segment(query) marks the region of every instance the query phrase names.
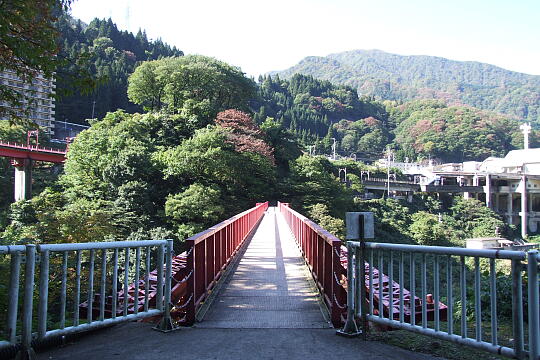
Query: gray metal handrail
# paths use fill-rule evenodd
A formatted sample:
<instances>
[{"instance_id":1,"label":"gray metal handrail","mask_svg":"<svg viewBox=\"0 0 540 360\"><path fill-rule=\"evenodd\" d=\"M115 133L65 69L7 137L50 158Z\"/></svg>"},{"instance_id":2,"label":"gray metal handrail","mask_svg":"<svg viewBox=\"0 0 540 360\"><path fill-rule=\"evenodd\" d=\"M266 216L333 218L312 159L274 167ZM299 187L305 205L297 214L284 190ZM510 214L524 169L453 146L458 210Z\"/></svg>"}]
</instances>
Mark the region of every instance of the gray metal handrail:
<instances>
[{"instance_id":1,"label":"gray metal handrail","mask_svg":"<svg viewBox=\"0 0 540 360\"><path fill-rule=\"evenodd\" d=\"M528 251L489 250L351 241L347 243L348 249L348 307L347 320L342 332L347 334L368 333L368 322L405 330L450 341L512 358L540 359L540 300L538 275L539 255L537 250ZM500 344L498 325L497 280L496 261L510 262L511 270L512 293L507 300L512 303L512 343ZM383 287L376 284L377 278L373 276L375 265L379 271L386 271L391 285L396 276L400 287L388 286L388 293L380 291ZM527 317L528 337L525 332L522 282L523 271L527 274L528 313ZM482 282L489 286L489 299L482 310L481 291ZM405 281L409 284L411 308L405 309L404 290ZM488 262L489 270L484 269L484 277L481 272L481 260ZM474 303L474 310L467 310L467 301ZM460 320L454 321L454 312L457 308ZM362 331L358 332L357 319L361 319ZM489 316L489 328L481 321ZM471 283L467 280L467 272L472 270ZM428 319L428 307L433 310L433 317ZM382 306L386 301L389 305L386 314ZM485 340L484 330L488 329L490 334ZM469 323L468 316L473 316L474 321ZM407 311L410 315L409 320L405 321ZM472 296L466 291L472 287ZM433 290L433 294L428 294L428 288ZM526 267L522 261L527 261Z\"/></svg>"},{"instance_id":2,"label":"gray metal handrail","mask_svg":"<svg viewBox=\"0 0 540 360\"><path fill-rule=\"evenodd\" d=\"M170 315L172 268L172 240L147 240L145 241L132 241L29 245L0 246L0 256L10 256L10 264L7 319L6 317L6 338L0 341L0 349L18 344L27 357L33 357L32 343L34 339L40 341L52 337L90 330L134 319L163 315L161 322L157 328L161 330L170 330L172 326ZM143 280L157 267L157 285L155 289L148 286L148 281ZM24 287L19 289L23 280L21 274L21 264L24 260ZM37 322L33 315L35 298L37 302ZM86 309L86 318L81 320L80 309ZM23 298L23 306L19 315L19 297ZM150 295L155 295L155 305L149 302ZM139 304L143 303L140 297L144 297L144 308ZM55 296L52 302L48 299L51 295ZM34 283L37 274L38 284Z\"/></svg>"}]
</instances>

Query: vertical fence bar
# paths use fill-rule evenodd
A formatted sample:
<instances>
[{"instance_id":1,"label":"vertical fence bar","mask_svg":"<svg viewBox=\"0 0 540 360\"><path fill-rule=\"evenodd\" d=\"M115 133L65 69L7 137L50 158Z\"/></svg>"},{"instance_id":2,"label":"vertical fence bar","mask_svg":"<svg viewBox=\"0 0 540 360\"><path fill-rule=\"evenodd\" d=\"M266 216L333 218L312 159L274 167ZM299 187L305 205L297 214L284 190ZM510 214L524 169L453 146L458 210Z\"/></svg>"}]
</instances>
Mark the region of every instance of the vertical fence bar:
<instances>
[{"instance_id":1,"label":"vertical fence bar","mask_svg":"<svg viewBox=\"0 0 540 360\"><path fill-rule=\"evenodd\" d=\"M452 259L451 255L447 255L447 262L446 266L447 274L447 314L448 334L452 335L453 333L453 292Z\"/></svg>"},{"instance_id":2,"label":"vertical fence bar","mask_svg":"<svg viewBox=\"0 0 540 360\"><path fill-rule=\"evenodd\" d=\"M521 260L511 260L512 284L512 309L514 344L514 348L517 358L521 359L523 356L523 314L522 291L521 268Z\"/></svg>"},{"instance_id":3,"label":"vertical fence bar","mask_svg":"<svg viewBox=\"0 0 540 360\"><path fill-rule=\"evenodd\" d=\"M39 278L39 292L38 315L38 337L43 338L46 332L47 328L47 318L48 296L49 265L49 252L50 251L46 250L41 253L40 271Z\"/></svg>"},{"instance_id":4,"label":"vertical fence bar","mask_svg":"<svg viewBox=\"0 0 540 360\"><path fill-rule=\"evenodd\" d=\"M491 320L490 318L491 326L491 342L495 347L498 343L497 328L497 303L496 280L496 276L495 259L490 259L490 308Z\"/></svg>"},{"instance_id":5,"label":"vertical fence bar","mask_svg":"<svg viewBox=\"0 0 540 360\"><path fill-rule=\"evenodd\" d=\"M105 309L106 291L107 259L107 250L103 248L102 253L101 270L100 293L100 310L99 321L103 321L105 317Z\"/></svg>"},{"instance_id":6,"label":"vertical fence bar","mask_svg":"<svg viewBox=\"0 0 540 360\"><path fill-rule=\"evenodd\" d=\"M476 341L482 341L482 325L481 302L481 290L480 267L480 261L479 257L474 257L475 273L474 279L475 283L475 335Z\"/></svg>"},{"instance_id":7,"label":"vertical fence bar","mask_svg":"<svg viewBox=\"0 0 540 360\"><path fill-rule=\"evenodd\" d=\"M465 259L462 255L460 258L460 279L461 301L461 337L466 339L467 335L467 326L466 321L467 321L466 317L467 295L466 268Z\"/></svg>"},{"instance_id":8,"label":"vertical fence bar","mask_svg":"<svg viewBox=\"0 0 540 360\"><path fill-rule=\"evenodd\" d=\"M374 279L373 274L374 252L371 248L369 251L369 305L369 314L373 316L374 310Z\"/></svg>"},{"instance_id":9,"label":"vertical fence bar","mask_svg":"<svg viewBox=\"0 0 540 360\"><path fill-rule=\"evenodd\" d=\"M164 285L165 287L164 302L164 314L158 327L162 331L168 331L173 329L172 321L170 313L171 307L171 293L172 271L173 240L168 238L165 251L165 263L166 268Z\"/></svg>"},{"instance_id":10,"label":"vertical fence bar","mask_svg":"<svg viewBox=\"0 0 540 360\"><path fill-rule=\"evenodd\" d=\"M124 287L123 285L124 293L123 314L123 316L127 316L128 312L129 300L129 272L130 252L130 248L125 248L124 255L125 256L124 263Z\"/></svg>"},{"instance_id":11,"label":"vertical fence bar","mask_svg":"<svg viewBox=\"0 0 540 360\"><path fill-rule=\"evenodd\" d=\"M159 245L158 248L157 274L157 280L158 280L156 292L156 309L163 311L163 297L164 275L163 271L164 263L164 245ZM195 253L195 248L192 252Z\"/></svg>"},{"instance_id":12,"label":"vertical fence bar","mask_svg":"<svg viewBox=\"0 0 540 360\"><path fill-rule=\"evenodd\" d=\"M14 251L16 252L11 253L10 264L10 269L9 292L8 297L9 301L8 305L7 322L7 335L9 342L14 343L16 342L17 331L17 317L18 311L19 291L20 275L21 253L18 251Z\"/></svg>"},{"instance_id":13,"label":"vertical fence bar","mask_svg":"<svg viewBox=\"0 0 540 360\"><path fill-rule=\"evenodd\" d=\"M62 254L62 274L60 296L60 328L63 329L65 328L66 314L67 286L67 274L68 256L68 252L64 251Z\"/></svg>"},{"instance_id":14,"label":"vertical fence bar","mask_svg":"<svg viewBox=\"0 0 540 360\"><path fill-rule=\"evenodd\" d=\"M150 269L151 263L150 265L151 257L151 250L150 246L146 246L145 259L145 270L146 274L145 279L144 311L147 312L149 308L149 303L150 281Z\"/></svg>"},{"instance_id":15,"label":"vertical fence bar","mask_svg":"<svg viewBox=\"0 0 540 360\"><path fill-rule=\"evenodd\" d=\"M427 273L426 254L424 253L421 257L421 279L422 313L422 327L425 328L427 327Z\"/></svg>"},{"instance_id":16,"label":"vertical fence bar","mask_svg":"<svg viewBox=\"0 0 540 360\"><path fill-rule=\"evenodd\" d=\"M76 274L75 296L75 300L73 305L74 309L73 322L73 326L75 326L79 325L79 311L81 283L81 251L77 249L76 254Z\"/></svg>"},{"instance_id":17,"label":"vertical fence bar","mask_svg":"<svg viewBox=\"0 0 540 360\"><path fill-rule=\"evenodd\" d=\"M434 254L434 320L435 324L434 325L435 331L440 331L440 319L439 308L440 288L440 279L439 266L440 268L439 260L439 256Z\"/></svg>"},{"instance_id":18,"label":"vertical fence bar","mask_svg":"<svg viewBox=\"0 0 540 360\"><path fill-rule=\"evenodd\" d=\"M403 282L404 284L404 252L402 251L400 252L399 269L399 319L400 323L404 323L404 296L403 292L404 288Z\"/></svg>"},{"instance_id":19,"label":"vertical fence bar","mask_svg":"<svg viewBox=\"0 0 540 360\"><path fill-rule=\"evenodd\" d=\"M383 257L383 253L382 251L378 251L378 297L379 295L378 305L379 317L383 319L383 276L382 278L383 270L383 263L384 265Z\"/></svg>"},{"instance_id":20,"label":"vertical fence bar","mask_svg":"<svg viewBox=\"0 0 540 360\"><path fill-rule=\"evenodd\" d=\"M388 284L389 282L388 295L389 317L390 320L393 320L393 314L394 310L393 301L394 296L393 283L393 272L394 256L394 252L390 250L390 258L388 267L389 279Z\"/></svg>"},{"instance_id":21,"label":"vertical fence bar","mask_svg":"<svg viewBox=\"0 0 540 360\"><path fill-rule=\"evenodd\" d=\"M118 290L118 255L119 251L118 249L114 249L113 260L113 265L112 286L112 290L111 288L112 296L112 301L111 312L112 312L111 316L113 319L116 318L117 312Z\"/></svg>"},{"instance_id":22,"label":"vertical fence bar","mask_svg":"<svg viewBox=\"0 0 540 360\"><path fill-rule=\"evenodd\" d=\"M355 284L354 273L355 263L353 247L351 246L350 242L347 242L347 318L344 326L341 332L347 334L356 334L358 331L355 319L356 308L354 307L355 303ZM334 313L334 309L332 309L332 316ZM332 317L332 322L334 320L333 315ZM336 295L334 292L334 298Z\"/></svg>"},{"instance_id":23,"label":"vertical fence bar","mask_svg":"<svg viewBox=\"0 0 540 360\"><path fill-rule=\"evenodd\" d=\"M529 343L529 359L538 359L540 356L540 314L539 310L540 302L538 274L538 250L533 250L528 252L527 256L528 262L528 323L529 329L528 333Z\"/></svg>"},{"instance_id":24,"label":"vertical fence bar","mask_svg":"<svg viewBox=\"0 0 540 360\"><path fill-rule=\"evenodd\" d=\"M357 253L359 257L358 275L360 280L358 285L360 289L359 290L360 306L362 326L362 333L366 336L369 328L368 326L367 315L368 311L367 306L366 281L365 274L366 276L366 252L365 241L361 241L360 246Z\"/></svg>"},{"instance_id":25,"label":"vertical fence bar","mask_svg":"<svg viewBox=\"0 0 540 360\"><path fill-rule=\"evenodd\" d=\"M416 289L416 277L415 270L416 272L415 263L415 257L413 251L410 254L410 261L409 265L410 275L410 314L410 324L414 326L416 323L416 295L415 297Z\"/></svg>"},{"instance_id":26,"label":"vertical fence bar","mask_svg":"<svg viewBox=\"0 0 540 360\"><path fill-rule=\"evenodd\" d=\"M138 313L139 305L139 292L140 270L140 247L137 247L136 250L135 270L134 291L134 313L136 314Z\"/></svg>"},{"instance_id":27,"label":"vertical fence bar","mask_svg":"<svg viewBox=\"0 0 540 360\"><path fill-rule=\"evenodd\" d=\"M19 353L22 354L22 358L29 358L26 355L34 353L31 347L32 335L32 318L34 287L35 264L36 246L32 244L26 245L25 283L24 288L24 295L22 319L22 336L21 340L22 348Z\"/></svg>"},{"instance_id":28,"label":"vertical fence bar","mask_svg":"<svg viewBox=\"0 0 540 360\"><path fill-rule=\"evenodd\" d=\"M89 268L88 283L87 312L87 319L88 323L92 323L93 319L93 304L94 296L93 292L94 282L94 272L95 254L95 250L91 248L90 253L90 261Z\"/></svg>"}]
</instances>

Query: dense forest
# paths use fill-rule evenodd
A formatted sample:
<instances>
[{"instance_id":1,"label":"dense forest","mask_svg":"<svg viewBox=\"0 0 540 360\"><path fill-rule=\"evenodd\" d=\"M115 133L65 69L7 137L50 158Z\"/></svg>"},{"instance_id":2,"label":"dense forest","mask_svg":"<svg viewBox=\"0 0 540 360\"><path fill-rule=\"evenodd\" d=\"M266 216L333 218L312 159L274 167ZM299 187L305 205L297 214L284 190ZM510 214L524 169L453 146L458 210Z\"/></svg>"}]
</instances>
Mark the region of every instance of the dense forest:
<instances>
[{"instance_id":1,"label":"dense forest","mask_svg":"<svg viewBox=\"0 0 540 360\"><path fill-rule=\"evenodd\" d=\"M140 31L136 34L119 30L111 19L95 19L87 25L67 14L62 14L58 19L56 25L61 35L59 41L61 50L59 55L67 60L63 66L57 70L57 89L59 96L56 102L56 120L85 124L88 118L102 118L107 112L122 109L131 113L141 111L141 107L130 102L127 97L127 78L140 62L172 56L182 56L183 52L163 42L159 39L153 41L148 39L145 31ZM83 73L96 81L96 86L82 90L71 87L72 74Z\"/></svg>"},{"instance_id":2,"label":"dense forest","mask_svg":"<svg viewBox=\"0 0 540 360\"><path fill-rule=\"evenodd\" d=\"M412 161L430 158L443 162L455 162L484 159L490 156L504 156L508 151L522 147L522 137L517 120L507 116L466 106L450 106L440 100L416 100L404 103L392 101L378 101L368 97L359 97L355 89L348 86L340 86L306 75L296 74L284 81L279 75L259 77L258 99L251 104L255 111L254 119L260 123L270 116L289 130L297 137L307 153L309 147L312 154L330 154L334 137L337 153L342 156L369 159L380 158L389 146L401 161L408 159ZM538 131L533 131L530 144L537 147Z\"/></svg>"},{"instance_id":3,"label":"dense forest","mask_svg":"<svg viewBox=\"0 0 540 360\"><path fill-rule=\"evenodd\" d=\"M451 105L459 105L463 104L512 116L518 119L540 124L540 76L530 75L509 71L492 65L476 62L454 61L438 57L426 56L401 56L377 50L356 50L329 55L325 57L307 57L296 65L284 71L277 72L281 78L289 78L298 73L309 75L338 84L348 85L356 89L360 95L372 96L384 100L407 101L417 99L442 99Z\"/></svg>"}]
</instances>

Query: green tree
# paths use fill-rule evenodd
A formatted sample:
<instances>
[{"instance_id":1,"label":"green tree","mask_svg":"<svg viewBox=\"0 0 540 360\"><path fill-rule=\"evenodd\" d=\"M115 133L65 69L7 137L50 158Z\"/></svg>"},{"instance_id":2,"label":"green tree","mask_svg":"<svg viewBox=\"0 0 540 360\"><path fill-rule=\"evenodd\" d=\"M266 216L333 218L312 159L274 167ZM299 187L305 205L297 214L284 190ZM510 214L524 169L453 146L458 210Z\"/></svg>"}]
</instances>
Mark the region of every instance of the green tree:
<instances>
[{"instance_id":1,"label":"green tree","mask_svg":"<svg viewBox=\"0 0 540 360\"><path fill-rule=\"evenodd\" d=\"M444 246L448 245L448 231L439 220L438 216L423 211L412 214L412 223L409 229L414 240L420 245L435 245Z\"/></svg>"},{"instance_id":2,"label":"green tree","mask_svg":"<svg viewBox=\"0 0 540 360\"><path fill-rule=\"evenodd\" d=\"M198 55L192 55L184 57L168 58L142 63L129 78L128 94L131 101L144 106L148 109L159 110L165 105L169 112L181 114L197 127L201 127L211 122L219 112L228 109L248 110L247 105L248 100L254 97L256 88L253 81L245 77L243 73L237 68L212 58Z\"/></svg>"},{"instance_id":3,"label":"green tree","mask_svg":"<svg viewBox=\"0 0 540 360\"><path fill-rule=\"evenodd\" d=\"M59 35L53 24L57 17L55 9L69 7L71 0L45 0L41 1L23 0L11 0L0 2L0 51L0 71L8 70L14 72L27 83L31 82L40 72L47 78L51 78L61 60L56 56L59 50L57 40ZM0 84L0 101L6 101L17 107L21 106L24 98L23 94L3 84ZM8 107L0 107L0 112L10 111ZM18 117L17 113L14 111L9 113L13 117Z\"/></svg>"}]
</instances>

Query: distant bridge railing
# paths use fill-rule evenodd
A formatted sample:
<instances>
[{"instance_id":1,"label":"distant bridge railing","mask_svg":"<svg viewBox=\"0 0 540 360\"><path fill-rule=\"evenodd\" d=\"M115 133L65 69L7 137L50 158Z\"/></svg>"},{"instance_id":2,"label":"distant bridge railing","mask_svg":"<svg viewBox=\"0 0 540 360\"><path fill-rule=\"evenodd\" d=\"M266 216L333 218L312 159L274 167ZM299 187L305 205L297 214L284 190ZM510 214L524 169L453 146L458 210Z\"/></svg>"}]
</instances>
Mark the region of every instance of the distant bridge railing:
<instances>
[{"instance_id":1,"label":"distant bridge railing","mask_svg":"<svg viewBox=\"0 0 540 360\"><path fill-rule=\"evenodd\" d=\"M279 210L283 215L293 234L302 252L314 279L329 310L332 323L335 327L340 327L344 319L344 315L346 310L346 292L344 287L346 271L341 262L341 240L307 218L290 208L287 203L278 203Z\"/></svg>"},{"instance_id":2,"label":"distant bridge railing","mask_svg":"<svg viewBox=\"0 0 540 360\"><path fill-rule=\"evenodd\" d=\"M135 241L28 245L0 246L0 264L9 268L9 279L7 284L1 284L9 290L2 297L2 302L7 305L7 314L4 314L5 330L0 332L0 349L19 345L24 358L33 352L32 347L33 341L41 341L54 337L98 328L129 320L164 315L159 327L163 330L170 328L170 317L171 275L172 240ZM136 283L138 295L135 299L122 295L129 287L131 283ZM148 286L149 273L152 268L157 268L157 286L152 287ZM135 303L139 295L144 300L144 307L139 312ZM80 313L82 300L86 302L87 306L83 318ZM157 292L153 302L149 301L153 292Z\"/></svg>"},{"instance_id":3,"label":"distant bridge railing","mask_svg":"<svg viewBox=\"0 0 540 360\"><path fill-rule=\"evenodd\" d=\"M513 358L540 359L540 330L538 265L540 258L536 250L527 252L519 251L476 249L348 241L348 316L343 332L351 334L358 331L356 319L360 319L363 331L368 332L368 322L411 331ZM403 284L408 284L413 299L418 292L421 299L431 299L421 303L421 319L412 316L406 319L405 314L407 308L403 296ZM374 273L374 265L381 271L386 271L391 281L397 277L400 285L397 289L389 287L386 294L379 294ZM506 315L512 318L511 336L501 335L499 319L501 308L506 305ZM375 307L374 297L386 296L394 306L390 307L390 314L383 311L381 302ZM527 282L527 315L525 315L522 279L525 271ZM497 272L504 266L511 268L505 282ZM511 294L501 294L497 289L504 286L511 283ZM428 307L432 307L432 317L428 316ZM443 310L441 301L447 304ZM524 315L528 325L524 326Z\"/></svg>"}]
</instances>

